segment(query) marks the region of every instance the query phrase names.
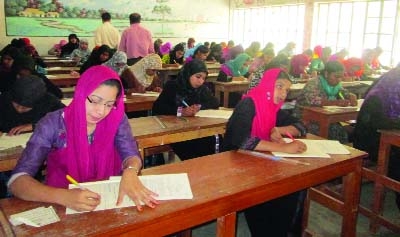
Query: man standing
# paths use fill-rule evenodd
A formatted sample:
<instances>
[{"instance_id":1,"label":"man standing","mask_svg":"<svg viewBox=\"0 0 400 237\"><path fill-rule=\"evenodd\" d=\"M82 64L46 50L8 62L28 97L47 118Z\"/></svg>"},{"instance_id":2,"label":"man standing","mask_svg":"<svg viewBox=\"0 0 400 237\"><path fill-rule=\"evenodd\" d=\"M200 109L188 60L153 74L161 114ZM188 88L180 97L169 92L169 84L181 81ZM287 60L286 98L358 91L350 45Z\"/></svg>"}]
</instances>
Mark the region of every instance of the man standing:
<instances>
[{"instance_id":1,"label":"man standing","mask_svg":"<svg viewBox=\"0 0 400 237\"><path fill-rule=\"evenodd\" d=\"M119 42L121 37L119 32L111 23L111 17L110 13L106 12L103 12L101 16L103 24L96 29L95 33L95 37L94 41L96 46L107 45L111 48L116 49L118 49Z\"/></svg>"},{"instance_id":2,"label":"man standing","mask_svg":"<svg viewBox=\"0 0 400 237\"><path fill-rule=\"evenodd\" d=\"M140 25L141 19L141 15L137 13L132 13L129 17L131 26L123 31L119 47L119 50L125 52L128 58L127 64L130 66L134 64L144 57L151 53L155 53L152 38L151 32Z\"/></svg>"}]
</instances>

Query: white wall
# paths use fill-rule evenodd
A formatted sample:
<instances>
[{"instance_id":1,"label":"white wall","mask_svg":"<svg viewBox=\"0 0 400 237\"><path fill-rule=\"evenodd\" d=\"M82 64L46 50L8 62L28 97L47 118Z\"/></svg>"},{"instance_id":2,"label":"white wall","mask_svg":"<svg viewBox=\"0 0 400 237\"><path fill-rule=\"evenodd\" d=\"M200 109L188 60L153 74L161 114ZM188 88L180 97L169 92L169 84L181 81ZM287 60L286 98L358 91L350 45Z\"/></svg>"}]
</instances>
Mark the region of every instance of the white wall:
<instances>
[{"instance_id":1,"label":"white wall","mask_svg":"<svg viewBox=\"0 0 400 237\"><path fill-rule=\"evenodd\" d=\"M220 23L221 25L218 30L218 37L215 37L216 33L215 32L207 33L207 27L201 27L201 25L196 28L196 32L190 33L192 35L179 34L181 35L185 35L185 37L177 38L172 36L170 37L160 37L165 42L170 42L174 44L187 41L187 37L195 37L196 42L213 41L217 42L229 40L229 10L230 0L198 0L194 1L190 0L178 0L174 1L170 1L170 4L179 4L176 9L184 9L186 13L201 15L202 17L209 18L217 16L223 19ZM6 36L6 28L4 10L4 0L0 0L0 49L7 45L14 38L29 37L32 43L37 49L40 55L46 55L49 48L54 44L59 42L59 40L68 38L66 37L31 37L23 35L17 36ZM86 37L89 41L89 47L94 45L92 37ZM197 12L197 9L203 9L206 3L207 11L202 10ZM159 38L158 36L153 34L153 39ZM101 24L101 20L99 16L99 25ZM213 38L208 37L208 35L213 35ZM135 9L132 6L132 13ZM146 26L145 21L142 25ZM212 1L212 5L208 4ZM175 29L179 31L183 29Z\"/></svg>"}]
</instances>

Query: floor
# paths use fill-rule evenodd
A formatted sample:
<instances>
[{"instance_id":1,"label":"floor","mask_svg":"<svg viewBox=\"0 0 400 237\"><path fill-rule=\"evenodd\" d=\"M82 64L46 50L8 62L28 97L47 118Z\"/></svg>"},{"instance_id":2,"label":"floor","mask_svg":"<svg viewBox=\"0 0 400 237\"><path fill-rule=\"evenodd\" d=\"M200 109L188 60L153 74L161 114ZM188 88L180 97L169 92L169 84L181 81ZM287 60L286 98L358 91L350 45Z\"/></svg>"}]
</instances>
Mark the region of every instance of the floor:
<instances>
[{"instance_id":1,"label":"floor","mask_svg":"<svg viewBox=\"0 0 400 237\"><path fill-rule=\"evenodd\" d=\"M341 216L315 202L312 202L311 206L309 224L309 228L315 233L315 237L336 237L340 236L341 226ZM359 214L356 237L399 237L400 233L395 233L385 228L381 227L378 233L374 234L369 232L369 220L365 217ZM389 219L391 219L400 224L400 212L395 203L395 196L392 191L388 191L386 196L384 210L384 216ZM194 228L192 230L192 237L216 237L216 222L214 221ZM363 206L370 207L369 203L371 202L371 195L373 188L373 183L363 183L361 194L361 199L360 201ZM238 214L237 230L236 237L251 237L243 213ZM177 156L174 162L179 162L179 158ZM167 158L167 155L163 156Z\"/></svg>"}]
</instances>

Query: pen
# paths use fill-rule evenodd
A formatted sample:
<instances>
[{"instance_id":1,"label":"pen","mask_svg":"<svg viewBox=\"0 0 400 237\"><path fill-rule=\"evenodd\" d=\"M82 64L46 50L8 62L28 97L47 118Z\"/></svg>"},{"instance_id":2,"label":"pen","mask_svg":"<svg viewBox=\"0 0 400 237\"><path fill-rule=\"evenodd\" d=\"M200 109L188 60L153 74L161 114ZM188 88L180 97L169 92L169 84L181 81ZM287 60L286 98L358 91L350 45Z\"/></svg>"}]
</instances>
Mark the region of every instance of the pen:
<instances>
[{"instance_id":1,"label":"pen","mask_svg":"<svg viewBox=\"0 0 400 237\"><path fill-rule=\"evenodd\" d=\"M182 102L186 107L190 107L189 106L183 99Z\"/></svg>"},{"instance_id":2,"label":"pen","mask_svg":"<svg viewBox=\"0 0 400 237\"><path fill-rule=\"evenodd\" d=\"M345 99L341 91L340 90L338 94L340 98L340 99L344 100Z\"/></svg>"},{"instance_id":3,"label":"pen","mask_svg":"<svg viewBox=\"0 0 400 237\"><path fill-rule=\"evenodd\" d=\"M309 165L311 164L307 162L297 161L299 160L290 159L272 155L259 152L253 151L251 151L240 149L239 148L238 152L244 154L253 155L258 157L265 158L276 161L280 161L282 162L294 164L299 165L297 164L305 165Z\"/></svg>"},{"instance_id":4,"label":"pen","mask_svg":"<svg viewBox=\"0 0 400 237\"><path fill-rule=\"evenodd\" d=\"M86 189L73 178L69 175L66 175L66 179L72 184L76 185L78 187L82 190Z\"/></svg>"},{"instance_id":5,"label":"pen","mask_svg":"<svg viewBox=\"0 0 400 237\"><path fill-rule=\"evenodd\" d=\"M294 141L294 136L293 138L292 134L290 134L287 130L285 134L293 141Z\"/></svg>"}]
</instances>

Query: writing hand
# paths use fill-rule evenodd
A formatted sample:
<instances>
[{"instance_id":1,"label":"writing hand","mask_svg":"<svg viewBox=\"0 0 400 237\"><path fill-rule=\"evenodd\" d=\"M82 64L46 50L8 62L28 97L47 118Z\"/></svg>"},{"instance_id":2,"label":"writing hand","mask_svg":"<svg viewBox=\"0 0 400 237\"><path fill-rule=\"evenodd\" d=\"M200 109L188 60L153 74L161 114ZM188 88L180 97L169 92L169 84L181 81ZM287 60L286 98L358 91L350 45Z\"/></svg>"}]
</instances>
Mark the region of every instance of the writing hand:
<instances>
[{"instance_id":1,"label":"writing hand","mask_svg":"<svg viewBox=\"0 0 400 237\"><path fill-rule=\"evenodd\" d=\"M271 130L270 139L271 137L271 141L279 143L285 143L285 142L281 134L280 133L279 129L276 127L275 127Z\"/></svg>"},{"instance_id":2,"label":"writing hand","mask_svg":"<svg viewBox=\"0 0 400 237\"><path fill-rule=\"evenodd\" d=\"M98 194L89 190L85 189L84 190L77 188L73 189L71 189L65 190L68 192L64 195L60 195L66 207L70 208L77 211L93 211L100 203L101 196Z\"/></svg>"},{"instance_id":3,"label":"writing hand","mask_svg":"<svg viewBox=\"0 0 400 237\"><path fill-rule=\"evenodd\" d=\"M298 140L294 140L290 143L283 144L283 146L284 152L289 153L295 154L298 153L302 153L306 151L307 149L307 148L306 144Z\"/></svg>"}]
</instances>

